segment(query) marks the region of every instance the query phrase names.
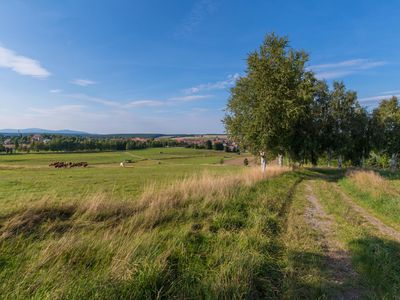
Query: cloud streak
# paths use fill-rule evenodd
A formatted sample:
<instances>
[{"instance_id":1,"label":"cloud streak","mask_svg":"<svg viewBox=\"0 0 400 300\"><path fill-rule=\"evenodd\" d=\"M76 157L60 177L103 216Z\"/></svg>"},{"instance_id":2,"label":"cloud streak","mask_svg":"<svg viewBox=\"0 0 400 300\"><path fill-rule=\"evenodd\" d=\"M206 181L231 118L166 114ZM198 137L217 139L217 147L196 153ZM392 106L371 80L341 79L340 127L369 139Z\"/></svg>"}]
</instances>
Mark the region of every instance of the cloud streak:
<instances>
[{"instance_id":1,"label":"cloud streak","mask_svg":"<svg viewBox=\"0 0 400 300\"><path fill-rule=\"evenodd\" d=\"M184 37L190 35L194 30L196 28L200 25L207 16L213 13L217 10L217 2L214 0L201 0L196 2L190 12L183 21L183 23L180 29L176 34L178 36L182 36Z\"/></svg>"},{"instance_id":2,"label":"cloud streak","mask_svg":"<svg viewBox=\"0 0 400 300\"><path fill-rule=\"evenodd\" d=\"M225 80L212 83L201 84L190 88L184 89L183 92L187 94L193 94L206 91L218 90L225 89L232 86L240 76L237 72L234 74L228 75L227 79Z\"/></svg>"},{"instance_id":3,"label":"cloud streak","mask_svg":"<svg viewBox=\"0 0 400 300\"><path fill-rule=\"evenodd\" d=\"M190 95L175 97L169 98L168 101L181 102L189 102L194 101L211 98L214 96L209 94L208 94L206 95Z\"/></svg>"},{"instance_id":4,"label":"cloud streak","mask_svg":"<svg viewBox=\"0 0 400 300\"><path fill-rule=\"evenodd\" d=\"M97 82L87 79L76 79L72 81L71 82L71 83L79 86L87 86L96 84Z\"/></svg>"},{"instance_id":5,"label":"cloud streak","mask_svg":"<svg viewBox=\"0 0 400 300\"><path fill-rule=\"evenodd\" d=\"M63 96L79 100L99 104L106 106L112 107L116 109L120 109L139 108L148 107L165 106L194 101L205 99L214 97L212 95L189 95L174 97L169 98L163 101L151 99L143 99L135 100L128 102L120 102L106 99L97 97L93 97L85 94L67 94Z\"/></svg>"},{"instance_id":6,"label":"cloud streak","mask_svg":"<svg viewBox=\"0 0 400 300\"><path fill-rule=\"evenodd\" d=\"M384 99L388 99L392 97L393 96L400 98L400 91L393 91L398 93L393 93L383 92L379 95L366 97L362 98L359 99L360 103L372 103L379 102Z\"/></svg>"},{"instance_id":7,"label":"cloud streak","mask_svg":"<svg viewBox=\"0 0 400 300\"><path fill-rule=\"evenodd\" d=\"M0 67L6 68L10 69L19 74L33 77L38 78L45 78L50 77L51 73L43 67L41 65L38 61L16 53L12 50L0 46Z\"/></svg>"},{"instance_id":8,"label":"cloud streak","mask_svg":"<svg viewBox=\"0 0 400 300\"><path fill-rule=\"evenodd\" d=\"M335 63L322 64L318 65L313 65L307 68L315 73L317 78L322 79L328 79L339 78L347 76L355 73L359 73L366 70L382 66L388 63L384 61L377 61L366 59L354 59L352 60L348 60Z\"/></svg>"}]
</instances>

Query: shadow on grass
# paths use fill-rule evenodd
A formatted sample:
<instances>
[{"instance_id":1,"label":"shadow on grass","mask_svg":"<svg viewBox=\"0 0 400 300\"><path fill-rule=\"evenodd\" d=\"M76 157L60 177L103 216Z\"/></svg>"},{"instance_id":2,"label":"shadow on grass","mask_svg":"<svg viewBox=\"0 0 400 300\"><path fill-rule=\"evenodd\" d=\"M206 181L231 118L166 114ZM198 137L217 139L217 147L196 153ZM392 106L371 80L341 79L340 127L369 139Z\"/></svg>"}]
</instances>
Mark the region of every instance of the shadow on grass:
<instances>
[{"instance_id":1,"label":"shadow on grass","mask_svg":"<svg viewBox=\"0 0 400 300\"><path fill-rule=\"evenodd\" d=\"M347 278L342 278L342 284L339 283L335 270L333 270L326 265L329 260L329 267L333 264L339 266L343 264L340 258L333 261L331 257L309 252L293 252L289 253L289 259L292 264L293 271L287 275L287 280L289 287L288 299L349 299L348 295L359 295L354 298L369 299L398 299L400 294L400 243L387 239L372 236L368 236L363 238L353 240L349 244L349 248L353 267L357 273L356 280L350 276Z\"/></svg>"},{"instance_id":2,"label":"shadow on grass","mask_svg":"<svg viewBox=\"0 0 400 300\"><path fill-rule=\"evenodd\" d=\"M354 282L354 277L350 274L343 275L338 275L337 269L346 264L347 262L345 258L334 258L311 252L301 252L293 251L289 253L289 259L292 265L293 272L289 273L287 277L287 282L289 287L286 299L350 299L359 298L362 294L358 282ZM332 264L338 267L331 269Z\"/></svg>"},{"instance_id":3,"label":"shadow on grass","mask_svg":"<svg viewBox=\"0 0 400 300\"><path fill-rule=\"evenodd\" d=\"M299 170L297 171L300 176L305 180L314 180L318 179L323 180L330 182L337 182L345 176L347 169L342 169L340 170L332 168L305 168L307 169Z\"/></svg>"},{"instance_id":4,"label":"shadow on grass","mask_svg":"<svg viewBox=\"0 0 400 300\"><path fill-rule=\"evenodd\" d=\"M367 236L367 237L351 241L349 245L353 260L353 262L359 274L361 282L369 288L369 293L368 298L375 299L398 299L400 294L400 243L388 239L380 238L373 236Z\"/></svg>"}]
</instances>

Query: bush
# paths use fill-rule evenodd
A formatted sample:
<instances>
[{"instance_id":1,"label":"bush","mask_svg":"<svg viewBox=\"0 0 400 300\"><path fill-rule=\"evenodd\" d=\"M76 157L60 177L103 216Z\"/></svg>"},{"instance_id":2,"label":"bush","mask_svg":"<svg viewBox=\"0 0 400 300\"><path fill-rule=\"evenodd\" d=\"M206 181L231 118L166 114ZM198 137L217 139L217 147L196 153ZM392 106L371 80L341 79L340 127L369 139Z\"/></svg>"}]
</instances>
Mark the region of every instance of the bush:
<instances>
[{"instance_id":1,"label":"bush","mask_svg":"<svg viewBox=\"0 0 400 300\"><path fill-rule=\"evenodd\" d=\"M390 164L390 157L386 154L380 154L373 151L371 151L369 158L365 161L365 165L368 167L379 168L389 168Z\"/></svg>"}]
</instances>

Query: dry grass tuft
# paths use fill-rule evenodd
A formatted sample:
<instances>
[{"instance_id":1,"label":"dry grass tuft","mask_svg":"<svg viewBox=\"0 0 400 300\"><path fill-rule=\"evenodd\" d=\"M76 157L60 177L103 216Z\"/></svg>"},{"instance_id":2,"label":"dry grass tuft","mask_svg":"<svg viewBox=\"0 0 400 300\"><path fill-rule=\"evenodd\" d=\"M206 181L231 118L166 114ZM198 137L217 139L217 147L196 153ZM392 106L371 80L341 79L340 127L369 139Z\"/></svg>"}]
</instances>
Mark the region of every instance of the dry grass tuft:
<instances>
[{"instance_id":1,"label":"dry grass tuft","mask_svg":"<svg viewBox=\"0 0 400 300\"><path fill-rule=\"evenodd\" d=\"M104 194L96 194L86 201L82 202L79 206L77 211L77 215L79 215L84 219L92 221L107 221L105 220L115 221L123 219L134 215L137 209L132 202L126 201L110 201L110 198Z\"/></svg>"},{"instance_id":2,"label":"dry grass tuft","mask_svg":"<svg viewBox=\"0 0 400 300\"><path fill-rule=\"evenodd\" d=\"M362 171L358 170L356 171L349 171L346 175L356 186L362 190L370 193L373 197L380 198L383 196L395 196L399 194L397 190L390 184L390 182L377 173L373 171Z\"/></svg>"},{"instance_id":3,"label":"dry grass tuft","mask_svg":"<svg viewBox=\"0 0 400 300\"><path fill-rule=\"evenodd\" d=\"M42 224L51 221L64 221L70 219L74 214L76 210L76 205L66 204L59 204L46 200L35 204L34 206L26 208L19 213L17 213L5 223L1 231L0 240L21 234L32 234L37 232Z\"/></svg>"},{"instance_id":4,"label":"dry grass tuft","mask_svg":"<svg viewBox=\"0 0 400 300\"><path fill-rule=\"evenodd\" d=\"M235 188L242 186L250 186L263 179L270 178L292 170L287 167L270 166L267 170L266 174L263 175L259 168L251 168L239 173L222 176L213 175L207 172L185 178L170 185L163 188L160 192L155 192L155 185L150 185L143 193L138 202L138 208L142 209L147 208L141 224L145 227L151 227L160 222L168 210L186 205L188 201L202 200L206 203L217 201L223 201L231 197L236 190Z\"/></svg>"}]
</instances>

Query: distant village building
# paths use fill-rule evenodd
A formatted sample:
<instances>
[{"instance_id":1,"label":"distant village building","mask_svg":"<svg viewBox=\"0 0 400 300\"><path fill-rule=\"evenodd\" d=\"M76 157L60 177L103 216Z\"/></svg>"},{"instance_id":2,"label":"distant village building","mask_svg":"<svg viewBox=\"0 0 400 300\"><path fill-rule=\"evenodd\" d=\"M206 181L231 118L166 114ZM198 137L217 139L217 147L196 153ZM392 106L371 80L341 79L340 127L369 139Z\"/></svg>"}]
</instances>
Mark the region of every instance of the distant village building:
<instances>
[{"instance_id":1,"label":"distant village building","mask_svg":"<svg viewBox=\"0 0 400 300\"><path fill-rule=\"evenodd\" d=\"M39 134L34 134L33 136L32 134L31 140L37 142L42 142L43 140L43 136Z\"/></svg>"}]
</instances>

